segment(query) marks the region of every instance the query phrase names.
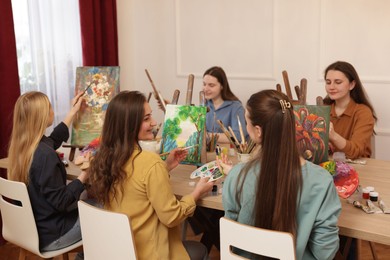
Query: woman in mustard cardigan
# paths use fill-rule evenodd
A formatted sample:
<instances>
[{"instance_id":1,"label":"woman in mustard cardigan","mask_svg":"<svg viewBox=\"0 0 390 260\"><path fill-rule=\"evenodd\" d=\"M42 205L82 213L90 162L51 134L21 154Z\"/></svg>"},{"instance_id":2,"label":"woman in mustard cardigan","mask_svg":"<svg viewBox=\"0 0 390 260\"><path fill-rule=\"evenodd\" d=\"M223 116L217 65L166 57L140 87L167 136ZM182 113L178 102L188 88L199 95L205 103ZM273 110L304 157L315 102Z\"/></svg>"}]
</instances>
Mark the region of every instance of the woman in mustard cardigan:
<instances>
[{"instance_id":1,"label":"woman in mustard cardigan","mask_svg":"<svg viewBox=\"0 0 390 260\"><path fill-rule=\"evenodd\" d=\"M91 191L106 209L126 214L130 218L138 259L201 259L208 254L206 248L200 247L200 252L183 244L180 233L180 224L195 211L197 199L212 189L213 183L207 182L206 178L199 181L192 193L177 199L174 194L170 185L168 172L179 164L186 156L186 152L176 149L172 151L165 162L156 153L142 150L138 142L140 140L150 140L154 138L152 130L156 126L156 122L153 118L151 109L144 95L136 91L122 91L111 100L106 113L103 128L100 147L90 166Z\"/></svg>"}]
</instances>

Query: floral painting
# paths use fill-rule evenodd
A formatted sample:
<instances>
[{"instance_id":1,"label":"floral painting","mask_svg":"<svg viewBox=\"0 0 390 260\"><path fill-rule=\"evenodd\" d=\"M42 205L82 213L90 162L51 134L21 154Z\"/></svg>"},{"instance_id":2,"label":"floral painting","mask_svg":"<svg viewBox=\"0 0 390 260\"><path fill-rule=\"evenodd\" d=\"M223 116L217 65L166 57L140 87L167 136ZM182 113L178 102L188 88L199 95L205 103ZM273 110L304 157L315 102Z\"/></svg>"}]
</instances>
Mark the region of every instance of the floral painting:
<instances>
[{"instance_id":1,"label":"floral painting","mask_svg":"<svg viewBox=\"0 0 390 260\"><path fill-rule=\"evenodd\" d=\"M328 146L329 134L330 110L330 106L304 105L294 105L294 110L296 130L296 137L298 148L301 154L305 159L314 163L319 164L328 160Z\"/></svg>"},{"instance_id":2,"label":"floral painting","mask_svg":"<svg viewBox=\"0 0 390 260\"><path fill-rule=\"evenodd\" d=\"M161 150L162 153L169 152L175 148L179 147L184 148L188 148L188 156L181 162L185 164L204 165L201 161L202 152L206 153L205 147L203 147L203 143L205 135L205 124L207 107L203 106L173 105L167 105L166 110L163 128Z\"/></svg>"},{"instance_id":3,"label":"floral painting","mask_svg":"<svg viewBox=\"0 0 390 260\"><path fill-rule=\"evenodd\" d=\"M76 71L76 93L85 92L83 97L85 101L76 115L73 122L72 132L71 145L81 147L88 145L92 140L100 136L104 120L105 112L110 101L119 91L119 67L78 67Z\"/></svg>"}]
</instances>

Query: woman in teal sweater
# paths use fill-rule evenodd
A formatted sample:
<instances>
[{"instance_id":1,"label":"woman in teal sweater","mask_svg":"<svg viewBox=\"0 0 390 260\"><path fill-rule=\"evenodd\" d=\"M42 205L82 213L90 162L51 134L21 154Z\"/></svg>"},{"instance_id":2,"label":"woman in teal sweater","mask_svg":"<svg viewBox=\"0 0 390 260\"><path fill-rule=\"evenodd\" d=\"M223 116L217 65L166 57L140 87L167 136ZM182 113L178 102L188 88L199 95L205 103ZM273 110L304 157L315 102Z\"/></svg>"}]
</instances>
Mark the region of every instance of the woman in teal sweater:
<instances>
[{"instance_id":1,"label":"woman in teal sweater","mask_svg":"<svg viewBox=\"0 0 390 260\"><path fill-rule=\"evenodd\" d=\"M252 95L247 103L245 115L249 135L261 148L249 163L237 165L230 170L223 187L223 204L226 217L242 223L258 227L291 233L295 237L297 259L333 259L338 249L339 243L337 222L341 206L332 178L326 170L305 160L299 156L295 139L295 123L292 105L287 96L274 90L264 90ZM245 255L249 252L236 252Z\"/></svg>"}]
</instances>

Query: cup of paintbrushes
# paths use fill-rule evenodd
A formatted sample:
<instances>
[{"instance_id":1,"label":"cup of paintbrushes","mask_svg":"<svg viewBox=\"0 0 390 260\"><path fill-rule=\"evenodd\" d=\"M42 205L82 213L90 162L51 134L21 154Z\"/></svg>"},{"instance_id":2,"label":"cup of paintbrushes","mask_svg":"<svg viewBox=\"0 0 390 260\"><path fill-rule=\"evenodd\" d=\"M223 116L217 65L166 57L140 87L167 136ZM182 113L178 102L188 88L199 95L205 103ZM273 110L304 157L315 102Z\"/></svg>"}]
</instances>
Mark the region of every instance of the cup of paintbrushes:
<instances>
[{"instance_id":1,"label":"cup of paintbrushes","mask_svg":"<svg viewBox=\"0 0 390 260\"><path fill-rule=\"evenodd\" d=\"M251 154L247 153L237 153L237 157L239 162L245 163L249 161L250 159L251 161Z\"/></svg>"}]
</instances>

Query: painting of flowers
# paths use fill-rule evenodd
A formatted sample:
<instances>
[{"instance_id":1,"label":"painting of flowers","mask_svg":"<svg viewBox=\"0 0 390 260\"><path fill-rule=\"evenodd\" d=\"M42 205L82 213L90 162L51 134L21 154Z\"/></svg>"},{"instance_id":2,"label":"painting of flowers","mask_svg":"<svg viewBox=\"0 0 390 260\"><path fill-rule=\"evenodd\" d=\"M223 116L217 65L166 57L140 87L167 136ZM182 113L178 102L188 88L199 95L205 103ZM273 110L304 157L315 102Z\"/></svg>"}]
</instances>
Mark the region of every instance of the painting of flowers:
<instances>
[{"instance_id":1,"label":"painting of flowers","mask_svg":"<svg viewBox=\"0 0 390 260\"><path fill-rule=\"evenodd\" d=\"M100 136L104 120L105 112L110 101L119 91L119 67L78 67L76 70L76 82L75 89L76 93L85 92L83 96L84 101L79 111L76 115L73 122L72 132L71 145L78 147L82 147L87 145L94 139Z\"/></svg>"},{"instance_id":2,"label":"painting of flowers","mask_svg":"<svg viewBox=\"0 0 390 260\"><path fill-rule=\"evenodd\" d=\"M319 164L328 160L328 144L329 136L330 110L330 106L304 105L294 105L294 109L296 132L296 138L299 152L305 159L314 163Z\"/></svg>"}]
</instances>

